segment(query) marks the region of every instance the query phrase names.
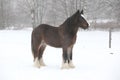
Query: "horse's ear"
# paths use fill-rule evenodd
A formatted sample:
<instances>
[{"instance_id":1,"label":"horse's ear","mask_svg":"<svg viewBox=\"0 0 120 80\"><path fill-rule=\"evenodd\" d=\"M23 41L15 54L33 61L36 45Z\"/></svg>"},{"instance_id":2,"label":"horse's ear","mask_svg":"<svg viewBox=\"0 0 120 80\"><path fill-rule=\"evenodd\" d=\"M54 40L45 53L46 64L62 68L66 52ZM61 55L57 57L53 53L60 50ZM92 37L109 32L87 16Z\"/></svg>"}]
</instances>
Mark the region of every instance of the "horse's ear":
<instances>
[{"instance_id":1,"label":"horse's ear","mask_svg":"<svg viewBox=\"0 0 120 80\"><path fill-rule=\"evenodd\" d=\"M80 14L84 14L83 10L81 10Z\"/></svg>"},{"instance_id":2,"label":"horse's ear","mask_svg":"<svg viewBox=\"0 0 120 80\"><path fill-rule=\"evenodd\" d=\"M77 11L78 15L80 12L78 9Z\"/></svg>"}]
</instances>

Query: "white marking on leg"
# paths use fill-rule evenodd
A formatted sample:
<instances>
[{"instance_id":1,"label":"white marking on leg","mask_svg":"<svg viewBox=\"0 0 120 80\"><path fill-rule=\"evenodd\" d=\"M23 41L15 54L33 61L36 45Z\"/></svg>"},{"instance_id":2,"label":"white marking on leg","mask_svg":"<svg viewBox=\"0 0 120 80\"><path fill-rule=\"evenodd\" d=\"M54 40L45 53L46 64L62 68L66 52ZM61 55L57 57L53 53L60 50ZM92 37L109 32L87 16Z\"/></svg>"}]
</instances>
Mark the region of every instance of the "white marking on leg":
<instances>
[{"instance_id":1,"label":"white marking on leg","mask_svg":"<svg viewBox=\"0 0 120 80\"><path fill-rule=\"evenodd\" d=\"M67 52L69 60L68 66L70 67L68 68L75 68L74 64L73 63L71 59L70 61L70 56L72 52L72 48L73 46L69 47L68 46Z\"/></svg>"},{"instance_id":2,"label":"white marking on leg","mask_svg":"<svg viewBox=\"0 0 120 80\"><path fill-rule=\"evenodd\" d=\"M68 47L67 49L67 53L69 56L68 57L70 58L70 54L72 50L72 47Z\"/></svg>"},{"instance_id":3,"label":"white marking on leg","mask_svg":"<svg viewBox=\"0 0 120 80\"><path fill-rule=\"evenodd\" d=\"M38 58L39 57L37 57L34 62L34 66L40 68L40 64Z\"/></svg>"},{"instance_id":4,"label":"white marking on leg","mask_svg":"<svg viewBox=\"0 0 120 80\"><path fill-rule=\"evenodd\" d=\"M44 40L42 40L41 45L44 47L47 45Z\"/></svg>"},{"instance_id":5,"label":"white marking on leg","mask_svg":"<svg viewBox=\"0 0 120 80\"><path fill-rule=\"evenodd\" d=\"M63 61L61 69L69 69L68 61L67 60L65 64Z\"/></svg>"},{"instance_id":6,"label":"white marking on leg","mask_svg":"<svg viewBox=\"0 0 120 80\"><path fill-rule=\"evenodd\" d=\"M42 45L44 48L47 44L43 41L45 40L42 40L39 46L38 51Z\"/></svg>"},{"instance_id":7,"label":"white marking on leg","mask_svg":"<svg viewBox=\"0 0 120 80\"><path fill-rule=\"evenodd\" d=\"M69 65L68 60L70 61L70 57L72 49L72 46L67 48L67 53L68 59L66 62L65 64L63 59L63 61L61 69L68 69L72 67L72 63L70 64Z\"/></svg>"},{"instance_id":8,"label":"white marking on leg","mask_svg":"<svg viewBox=\"0 0 120 80\"><path fill-rule=\"evenodd\" d=\"M73 46L67 48L67 50L68 60L70 60L70 56L72 52L72 47Z\"/></svg>"},{"instance_id":9,"label":"white marking on leg","mask_svg":"<svg viewBox=\"0 0 120 80\"><path fill-rule=\"evenodd\" d=\"M42 58L39 60L40 65L42 66L46 66Z\"/></svg>"},{"instance_id":10,"label":"white marking on leg","mask_svg":"<svg viewBox=\"0 0 120 80\"><path fill-rule=\"evenodd\" d=\"M41 67L39 66L45 66L45 65L42 58L41 58L39 61L37 57L35 60L35 66L39 68ZM39 50L41 47L41 46L44 47L46 46L46 42L45 44L44 40L42 40L38 48L38 52Z\"/></svg>"},{"instance_id":11,"label":"white marking on leg","mask_svg":"<svg viewBox=\"0 0 120 80\"><path fill-rule=\"evenodd\" d=\"M74 64L73 63L71 59L69 63L69 68L75 68Z\"/></svg>"}]
</instances>

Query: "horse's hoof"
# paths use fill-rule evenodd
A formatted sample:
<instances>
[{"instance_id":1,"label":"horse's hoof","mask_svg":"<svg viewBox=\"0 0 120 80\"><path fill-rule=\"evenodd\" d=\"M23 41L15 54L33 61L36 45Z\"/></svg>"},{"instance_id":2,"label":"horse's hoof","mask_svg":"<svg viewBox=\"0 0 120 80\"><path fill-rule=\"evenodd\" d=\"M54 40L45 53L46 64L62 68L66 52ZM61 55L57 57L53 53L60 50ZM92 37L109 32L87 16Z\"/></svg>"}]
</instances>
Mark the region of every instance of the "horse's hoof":
<instances>
[{"instance_id":1,"label":"horse's hoof","mask_svg":"<svg viewBox=\"0 0 120 80\"><path fill-rule=\"evenodd\" d=\"M42 57L39 61L39 64L42 66L46 66L45 63L44 64Z\"/></svg>"},{"instance_id":2,"label":"horse's hoof","mask_svg":"<svg viewBox=\"0 0 120 80\"><path fill-rule=\"evenodd\" d=\"M40 68L41 67L40 64L38 64L34 63L34 67Z\"/></svg>"},{"instance_id":3,"label":"horse's hoof","mask_svg":"<svg viewBox=\"0 0 120 80\"><path fill-rule=\"evenodd\" d=\"M37 57L34 62L34 66L38 68L42 67L41 66L39 61Z\"/></svg>"},{"instance_id":4,"label":"horse's hoof","mask_svg":"<svg viewBox=\"0 0 120 80\"><path fill-rule=\"evenodd\" d=\"M69 64L69 68L75 68L74 64L71 62Z\"/></svg>"},{"instance_id":5,"label":"horse's hoof","mask_svg":"<svg viewBox=\"0 0 120 80\"><path fill-rule=\"evenodd\" d=\"M69 69L69 67L68 63L63 63L61 69Z\"/></svg>"},{"instance_id":6,"label":"horse's hoof","mask_svg":"<svg viewBox=\"0 0 120 80\"><path fill-rule=\"evenodd\" d=\"M44 64L39 64L42 66L46 66L46 64L42 63Z\"/></svg>"},{"instance_id":7,"label":"horse's hoof","mask_svg":"<svg viewBox=\"0 0 120 80\"><path fill-rule=\"evenodd\" d=\"M69 65L69 68L75 68L75 66L73 65Z\"/></svg>"}]
</instances>

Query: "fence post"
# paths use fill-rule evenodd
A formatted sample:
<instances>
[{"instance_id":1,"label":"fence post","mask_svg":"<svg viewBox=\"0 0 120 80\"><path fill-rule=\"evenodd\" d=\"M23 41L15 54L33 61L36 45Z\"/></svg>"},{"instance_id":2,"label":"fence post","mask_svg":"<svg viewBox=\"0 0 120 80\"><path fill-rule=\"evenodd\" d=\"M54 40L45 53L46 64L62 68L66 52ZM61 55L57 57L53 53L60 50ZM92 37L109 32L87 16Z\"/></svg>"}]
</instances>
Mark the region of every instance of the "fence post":
<instances>
[{"instance_id":1,"label":"fence post","mask_svg":"<svg viewBox=\"0 0 120 80\"><path fill-rule=\"evenodd\" d=\"M111 44L112 36L112 28L110 28L109 31L109 48L111 48Z\"/></svg>"}]
</instances>

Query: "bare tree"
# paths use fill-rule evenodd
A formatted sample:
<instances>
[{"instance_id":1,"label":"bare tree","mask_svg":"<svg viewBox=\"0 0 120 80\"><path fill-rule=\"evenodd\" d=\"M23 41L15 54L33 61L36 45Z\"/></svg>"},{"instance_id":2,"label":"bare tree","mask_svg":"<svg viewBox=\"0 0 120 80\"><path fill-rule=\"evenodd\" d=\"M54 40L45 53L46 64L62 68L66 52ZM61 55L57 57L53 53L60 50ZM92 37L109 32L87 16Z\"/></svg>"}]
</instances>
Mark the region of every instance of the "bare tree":
<instances>
[{"instance_id":1,"label":"bare tree","mask_svg":"<svg viewBox=\"0 0 120 80\"><path fill-rule=\"evenodd\" d=\"M4 14L3 1L5 0L0 0L0 25L1 23L0 29L3 28L4 28L5 21L4 18Z\"/></svg>"},{"instance_id":2,"label":"bare tree","mask_svg":"<svg viewBox=\"0 0 120 80\"><path fill-rule=\"evenodd\" d=\"M11 15L10 11L11 7L10 6L11 1L7 0L0 0L0 16L1 20L0 18L1 25L2 27L0 28L4 28L3 29L7 27L9 27L10 19L11 19L10 16L11 16L10 13Z\"/></svg>"},{"instance_id":3,"label":"bare tree","mask_svg":"<svg viewBox=\"0 0 120 80\"><path fill-rule=\"evenodd\" d=\"M19 5L19 9L27 15L29 15L31 18L32 23L31 21L33 28L34 28L39 24L41 24L44 16L45 14L46 9L45 11L46 7L47 9L46 4L46 0L19 0L19 4L17 5Z\"/></svg>"},{"instance_id":4,"label":"bare tree","mask_svg":"<svg viewBox=\"0 0 120 80\"><path fill-rule=\"evenodd\" d=\"M81 0L60 0L61 6L63 8L63 12L67 15L65 16L68 17L72 15L75 11L79 9L80 11L81 9L81 4L82 4Z\"/></svg>"},{"instance_id":5,"label":"bare tree","mask_svg":"<svg viewBox=\"0 0 120 80\"><path fill-rule=\"evenodd\" d=\"M22 25L21 24L25 25L28 24L34 28L38 25L45 22L49 23L53 25L57 25L61 23L67 18L70 16L79 9L80 10L82 10L83 9L85 13L85 17L87 14L87 18L91 20L104 19L113 19L119 22L120 20L120 0L86 0L0 0L0 27L1 25L3 29L4 28L8 27L12 25L18 27L14 24Z\"/></svg>"},{"instance_id":6,"label":"bare tree","mask_svg":"<svg viewBox=\"0 0 120 80\"><path fill-rule=\"evenodd\" d=\"M70 16L79 9L79 10L83 9L81 8L84 4L80 1L82 0L52 0L48 2L51 3L47 5L49 5L49 9L47 9L47 13L48 11L47 16L48 16L47 19L47 23L54 24L52 25L57 25L61 23L67 18Z\"/></svg>"},{"instance_id":7,"label":"bare tree","mask_svg":"<svg viewBox=\"0 0 120 80\"><path fill-rule=\"evenodd\" d=\"M115 0L113 7L115 15L116 20L119 22L120 20L120 0Z\"/></svg>"},{"instance_id":8,"label":"bare tree","mask_svg":"<svg viewBox=\"0 0 120 80\"><path fill-rule=\"evenodd\" d=\"M57 4L57 0L52 0L51 3L51 9L49 9L50 13L49 12L50 20L51 21L53 22L51 22L55 27L57 24L57 18L58 20L57 14L58 14L56 6Z\"/></svg>"}]
</instances>

